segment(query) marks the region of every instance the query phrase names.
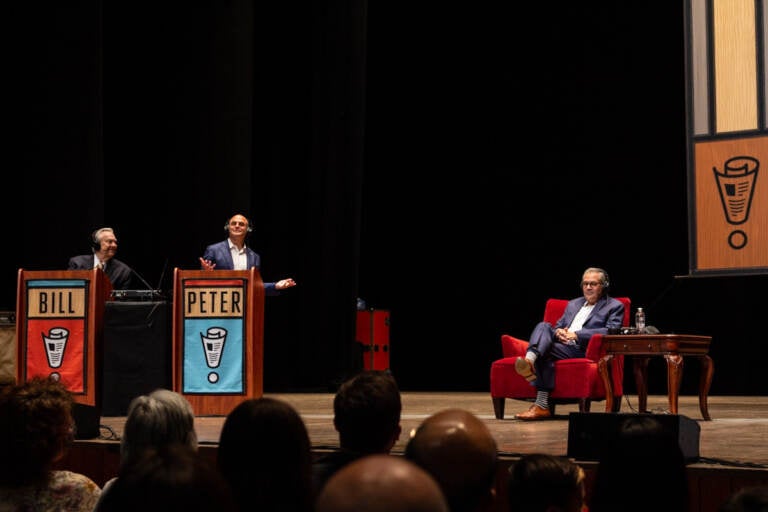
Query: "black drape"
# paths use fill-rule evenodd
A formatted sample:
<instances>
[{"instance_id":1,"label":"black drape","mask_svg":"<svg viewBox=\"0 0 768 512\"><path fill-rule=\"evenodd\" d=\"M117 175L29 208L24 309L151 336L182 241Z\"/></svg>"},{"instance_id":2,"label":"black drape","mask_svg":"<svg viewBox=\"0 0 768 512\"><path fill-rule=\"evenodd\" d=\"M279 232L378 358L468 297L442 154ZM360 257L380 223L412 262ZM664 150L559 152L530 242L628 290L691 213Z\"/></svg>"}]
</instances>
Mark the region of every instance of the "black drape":
<instances>
[{"instance_id":1,"label":"black drape","mask_svg":"<svg viewBox=\"0 0 768 512\"><path fill-rule=\"evenodd\" d=\"M224 238L223 223L235 211L249 215L255 228L248 242L262 255L265 280L294 277L300 286L265 303L265 390L331 389L354 368L354 308L357 295L374 307L391 310L391 365L403 389L487 390L489 363L500 355L499 334L528 335L549 296L574 297L583 268L594 265L610 271L615 295L626 295L648 311L648 323L669 331L712 335L716 369L712 393L766 393L758 362L767 355L752 327L765 305L765 276L680 280L674 276L687 274L687 236L683 12L675 3L645 7L617 4L596 11L577 4L418 5L387 2L305 2L287 5L239 0L220 2L108 2L93 0L74 4L14 5L7 9L12 45L6 45L9 121L2 207L5 231L0 280L0 309L15 308L16 269L64 268L69 255L88 252L90 231L105 224L116 228L120 256L150 284L169 289L173 267L194 268L205 245ZM745 359L732 346L746 343L752 357ZM664 377L651 375L663 392Z\"/></svg>"}]
</instances>

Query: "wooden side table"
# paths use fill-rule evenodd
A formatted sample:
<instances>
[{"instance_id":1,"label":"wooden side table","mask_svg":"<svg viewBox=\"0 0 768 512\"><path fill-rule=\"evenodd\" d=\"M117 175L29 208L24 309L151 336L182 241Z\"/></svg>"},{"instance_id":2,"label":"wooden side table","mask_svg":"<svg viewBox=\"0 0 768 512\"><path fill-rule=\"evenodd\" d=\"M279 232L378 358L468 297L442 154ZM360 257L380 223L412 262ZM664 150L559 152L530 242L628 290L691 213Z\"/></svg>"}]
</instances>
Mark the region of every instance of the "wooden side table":
<instances>
[{"instance_id":1,"label":"wooden side table","mask_svg":"<svg viewBox=\"0 0 768 512\"><path fill-rule=\"evenodd\" d=\"M605 354L598 363L598 369L606 390L606 412L613 412L613 395L608 363L614 356L619 354L633 356L633 367L639 402L639 413L647 412L647 368L650 357L663 356L667 363L667 387L670 413L678 414L678 399L683 367L683 357L688 356L697 357L702 363L699 390L699 406L704 420L711 420L708 410L707 398L714 371L713 362L708 353L712 336L705 336L674 334L636 334L634 335L604 335L603 340Z\"/></svg>"}]
</instances>

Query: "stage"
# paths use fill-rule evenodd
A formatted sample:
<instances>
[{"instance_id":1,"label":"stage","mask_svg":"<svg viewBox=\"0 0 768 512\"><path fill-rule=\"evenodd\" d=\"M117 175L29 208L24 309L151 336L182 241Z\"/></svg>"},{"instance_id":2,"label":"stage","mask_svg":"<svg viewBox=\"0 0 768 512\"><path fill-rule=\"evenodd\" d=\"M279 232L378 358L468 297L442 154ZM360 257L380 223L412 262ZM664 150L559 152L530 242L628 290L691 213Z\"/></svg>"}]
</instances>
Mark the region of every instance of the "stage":
<instances>
[{"instance_id":1,"label":"stage","mask_svg":"<svg viewBox=\"0 0 768 512\"><path fill-rule=\"evenodd\" d=\"M700 427L698 449L699 459L688 464L692 511L704 512L715 511L722 497L737 487L756 484L768 485L768 396L709 396L710 422L702 419L697 396L679 396L679 414L688 418ZM568 455L569 414L578 412L577 405L558 405L554 419L535 422L525 422L514 419L514 414L528 409L529 402L506 400L506 419L499 420L494 417L490 394L482 392L403 392L402 434L392 453L402 454L410 431L429 415L444 408L457 407L469 410L486 422L496 439L500 458L500 482L506 469L521 454L541 452L564 456ZM71 454L61 465L88 474L100 484L116 470L119 459L119 440L126 417L101 417L100 438L76 441ZM270 397L286 400L297 409L306 423L314 452L338 449L337 435L333 427L333 393L264 393ZM224 418L200 416L194 420L201 450L205 455L214 456ZM668 414L667 397L660 395L648 396L649 413L660 415ZM629 395L623 398L620 413L636 413L637 397ZM596 466L595 460L580 461L591 477ZM604 401L592 403L592 413L604 413Z\"/></svg>"}]
</instances>

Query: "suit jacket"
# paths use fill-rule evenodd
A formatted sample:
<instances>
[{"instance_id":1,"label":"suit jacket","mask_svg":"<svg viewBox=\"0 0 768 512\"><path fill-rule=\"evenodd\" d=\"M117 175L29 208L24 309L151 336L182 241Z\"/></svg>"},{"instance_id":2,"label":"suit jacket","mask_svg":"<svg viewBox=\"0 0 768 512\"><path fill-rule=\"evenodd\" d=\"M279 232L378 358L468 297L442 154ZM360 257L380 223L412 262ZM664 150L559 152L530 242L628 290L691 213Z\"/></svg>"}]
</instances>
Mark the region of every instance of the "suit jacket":
<instances>
[{"instance_id":1,"label":"suit jacket","mask_svg":"<svg viewBox=\"0 0 768 512\"><path fill-rule=\"evenodd\" d=\"M607 334L609 328L618 328L622 326L624 315L624 303L607 295L604 295L599 298L591 312L585 321L581 329L577 331L578 343L583 350L586 350L587 343L593 334ZM555 329L568 327L585 302L583 296L569 301L562 317L558 320L554 326Z\"/></svg>"},{"instance_id":2,"label":"suit jacket","mask_svg":"<svg viewBox=\"0 0 768 512\"><path fill-rule=\"evenodd\" d=\"M234 270L234 264L229 246L228 239L208 246L207 245L202 258L216 264L214 270ZM248 268L255 268L260 271L260 255L247 246L245 248L247 259ZM279 295L280 291L275 288L275 282L264 282L265 295Z\"/></svg>"},{"instance_id":3,"label":"suit jacket","mask_svg":"<svg viewBox=\"0 0 768 512\"><path fill-rule=\"evenodd\" d=\"M121 290L133 289L133 270L126 264L112 257L106 264L104 271L112 284L112 289ZM93 268L94 264L94 254L85 254L71 257L68 264L68 270L89 270Z\"/></svg>"}]
</instances>

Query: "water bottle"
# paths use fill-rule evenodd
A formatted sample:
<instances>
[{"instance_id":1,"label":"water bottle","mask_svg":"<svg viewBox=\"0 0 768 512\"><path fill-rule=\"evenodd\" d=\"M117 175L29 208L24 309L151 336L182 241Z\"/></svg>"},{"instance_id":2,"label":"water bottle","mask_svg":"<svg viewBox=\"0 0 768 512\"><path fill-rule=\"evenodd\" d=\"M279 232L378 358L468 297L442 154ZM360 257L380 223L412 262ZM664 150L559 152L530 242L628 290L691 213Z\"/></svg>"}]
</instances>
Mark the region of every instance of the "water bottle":
<instances>
[{"instance_id":1,"label":"water bottle","mask_svg":"<svg viewBox=\"0 0 768 512\"><path fill-rule=\"evenodd\" d=\"M638 334L641 334L645 332L646 322L646 318L645 313L642 307L638 307L635 316L635 324Z\"/></svg>"}]
</instances>

